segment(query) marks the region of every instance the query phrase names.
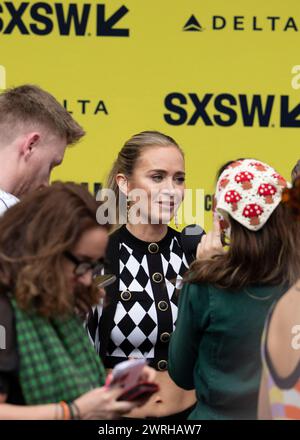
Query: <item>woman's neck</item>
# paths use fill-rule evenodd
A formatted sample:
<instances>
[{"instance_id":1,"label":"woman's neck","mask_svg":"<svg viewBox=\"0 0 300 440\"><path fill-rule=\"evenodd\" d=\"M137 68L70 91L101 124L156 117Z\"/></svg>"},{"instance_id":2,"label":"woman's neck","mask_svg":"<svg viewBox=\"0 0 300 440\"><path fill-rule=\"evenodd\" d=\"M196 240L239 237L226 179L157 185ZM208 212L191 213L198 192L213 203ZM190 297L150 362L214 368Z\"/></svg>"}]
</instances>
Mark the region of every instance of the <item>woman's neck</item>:
<instances>
[{"instance_id":1,"label":"woman's neck","mask_svg":"<svg viewBox=\"0 0 300 440\"><path fill-rule=\"evenodd\" d=\"M150 242L157 242L163 239L167 233L168 227L166 224L139 224L133 225L129 223L126 226L129 232L137 238L143 241Z\"/></svg>"}]
</instances>

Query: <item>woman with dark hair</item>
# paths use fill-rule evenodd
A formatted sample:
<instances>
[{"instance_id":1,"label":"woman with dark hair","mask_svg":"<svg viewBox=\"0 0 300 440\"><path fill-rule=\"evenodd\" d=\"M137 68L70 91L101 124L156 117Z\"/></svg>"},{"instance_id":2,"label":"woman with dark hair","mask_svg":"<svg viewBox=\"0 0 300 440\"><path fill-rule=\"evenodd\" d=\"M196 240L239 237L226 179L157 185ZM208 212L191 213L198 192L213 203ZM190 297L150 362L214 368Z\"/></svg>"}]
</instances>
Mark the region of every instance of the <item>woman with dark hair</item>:
<instances>
[{"instance_id":1,"label":"woman with dark hair","mask_svg":"<svg viewBox=\"0 0 300 440\"><path fill-rule=\"evenodd\" d=\"M161 390L154 394L146 405L130 413L130 417L139 418L162 418L185 419L195 401L194 391L186 391L177 386L168 375L168 344L177 320L177 287L182 279L192 257L184 253L181 244L179 232L167 226L174 216L176 225L176 213L183 198L185 186L185 169L183 152L173 138L155 131L146 131L136 135L127 141L121 150L110 174L108 186L115 192L118 206L121 198L125 204L125 213L119 212L119 216L124 218L124 224L115 231L110 237L108 246L107 257L111 264L111 272L117 276L117 282L107 288L107 303L103 310L99 307L95 309L88 325L91 337L95 342L105 366L109 370L123 360L130 358L145 358L157 371L156 378Z\"/></svg>"},{"instance_id":2,"label":"woman with dark hair","mask_svg":"<svg viewBox=\"0 0 300 440\"><path fill-rule=\"evenodd\" d=\"M298 280L278 302L270 311L266 323L262 343L263 372L262 376L259 399L258 415L260 419L273 419L277 420L288 419L300 419L300 297L299 293L300 289L300 267L299 267L297 272ZM284 191L283 198L283 204L292 214L294 223L300 224L300 177L296 177L293 183L293 187ZM299 234L294 237L294 246L295 250L298 254L296 260L300 266L300 235Z\"/></svg>"},{"instance_id":3,"label":"woman with dark hair","mask_svg":"<svg viewBox=\"0 0 300 440\"><path fill-rule=\"evenodd\" d=\"M295 253L292 245L296 231L290 220L290 215L281 204L281 193L287 183L273 168L257 160L246 159L236 161L228 165L219 176L216 191L216 211L221 218L215 223L214 231L206 235L199 245L197 261L193 263L185 279L185 284L180 294L179 314L176 328L171 340L169 354L169 373L176 383L187 390L196 388L197 405L189 419L255 419L257 414L257 400L261 370L260 351L260 341L265 319L269 309L273 302L279 298L295 280ZM220 240L222 229L225 233L228 250L224 250Z\"/></svg>"},{"instance_id":4,"label":"woman with dark hair","mask_svg":"<svg viewBox=\"0 0 300 440\"><path fill-rule=\"evenodd\" d=\"M103 259L108 239L108 227L98 225L96 220L97 202L81 185L57 183L27 197L8 210L0 220L0 324L2 332L0 355L0 419L107 419L120 417L142 402L133 403L117 401L122 392L121 388L109 389L104 387L105 371L86 334L81 317L85 317L91 306L99 302L101 290L93 284L93 272L100 273L103 268ZM152 374L149 369L143 373L149 378Z\"/></svg>"},{"instance_id":5,"label":"woman with dark hair","mask_svg":"<svg viewBox=\"0 0 300 440\"><path fill-rule=\"evenodd\" d=\"M300 174L300 161L299 159L293 168L291 174L291 179L293 183L294 183L299 176Z\"/></svg>"}]
</instances>

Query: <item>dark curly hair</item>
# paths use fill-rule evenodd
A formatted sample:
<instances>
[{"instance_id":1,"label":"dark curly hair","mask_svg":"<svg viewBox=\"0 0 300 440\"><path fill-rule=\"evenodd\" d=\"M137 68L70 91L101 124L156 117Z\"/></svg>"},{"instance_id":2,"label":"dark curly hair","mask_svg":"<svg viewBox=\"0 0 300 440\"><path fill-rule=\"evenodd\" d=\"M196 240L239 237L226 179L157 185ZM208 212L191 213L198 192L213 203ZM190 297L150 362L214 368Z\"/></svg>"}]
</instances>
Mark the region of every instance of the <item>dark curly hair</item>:
<instances>
[{"instance_id":1,"label":"dark curly hair","mask_svg":"<svg viewBox=\"0 0 300 440\"><path fill-rule=\"evenodd\" d=\"M9 209L0 220L0 293L10 293L14 295L19 306L23 309L29 311L33 310L41 316L48 317L59 316L73 312L75 308L82 313L89 307L97 303L99 299L99 291L93 286L89 287L81 286L76 294L68 292L66 281L63 270L64 251L71 251L85 231L94 227L101 227L108 230L107 226L97 225L96 214L99 204L91 194L81 185L57 182L51 186L31 194Z\"/></svg>"}]
</instances>

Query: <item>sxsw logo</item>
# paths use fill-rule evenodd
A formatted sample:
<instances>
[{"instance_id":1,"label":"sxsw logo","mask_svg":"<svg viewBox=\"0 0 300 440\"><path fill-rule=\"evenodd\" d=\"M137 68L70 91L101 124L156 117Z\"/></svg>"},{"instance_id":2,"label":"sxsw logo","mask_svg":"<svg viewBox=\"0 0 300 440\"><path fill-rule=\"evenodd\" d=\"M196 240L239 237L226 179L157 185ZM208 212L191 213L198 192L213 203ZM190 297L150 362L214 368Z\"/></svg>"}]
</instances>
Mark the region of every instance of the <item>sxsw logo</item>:
<instances>
[{"instance_id":1,"label":"sxsw logo","mask_svg":"<svg viewBox=\"0 0 300 440\"><path fill-rule=\"evenodd\" d=\"M66 4L66 2L14 2L6 1L0 3L0 33L7 35L15 34L44 36L56 32L62 36L70 35L81 36L88 36L129 37L129 29L120 27L119 23L122 19L129 11L124 5L112 10L110 5L108 12L105 4L92 2L88 3L83 3L79 2Z\"/></svg>"},{"instance_id":2,"label":"sxsw logo","mask_svg":"<svg viewBox=\"0 0 300 440\"><path fill-rule=\"evenodd\" d=\"M253 16L245 16L241 15L226 17L222 15L214 15L209 19L207 28L202 27L198 19L193 13L183 26L183 31L188 32L200 32L206 29L214 31L221 31L225 29L236 31L243 31L247 30L256 31L263 31L267 30L272 31L287 31L292 30L298 32L297 22L294 17L282 18L279 16L275 16L271 15L263 17Z\"/></svg>"},{"instance_id":3,"label":"sxsw logo","mask_svg":"<svg viewBox=\"0 0 300 440\"><path fill-rule=\"evenodd\" d=\"M300 102L294 106L290 104L290 97L287 95L269 95L263 96L258 94L250 95L242 94L234 95L230 93L224 93L218 94L210 93L206 93L200 96L196 93L188 93L172 92L165 97L164 106L167 111L164 115L164 119L167 124L175 126L185 125L192 126L197 125L229 127L240 122L243 126L248 127L256 126L263 127L272 127L276 126L285 127L300 127ZM279 110L279 121L272 119L274 109Z\"/></svg>"}]
</instances>

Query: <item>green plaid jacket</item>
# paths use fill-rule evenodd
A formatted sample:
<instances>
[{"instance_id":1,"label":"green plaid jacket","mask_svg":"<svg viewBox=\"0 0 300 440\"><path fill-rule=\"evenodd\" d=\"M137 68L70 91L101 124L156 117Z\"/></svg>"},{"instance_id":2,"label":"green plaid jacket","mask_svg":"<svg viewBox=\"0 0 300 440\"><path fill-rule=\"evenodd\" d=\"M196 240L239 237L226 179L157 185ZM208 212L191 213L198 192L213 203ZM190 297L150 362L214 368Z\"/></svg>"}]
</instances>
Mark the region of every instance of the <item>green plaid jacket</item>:
<instances>
[{"instance_id":1,"label":"green plaid jacket","mask_svg":"<svg viewBox=\"0 0 300 440\"><path fill-rule=\"evenodd\" d=\"M19 379L26 404L42 404L58 402L62 400L71 401L90 390L103 385L105 380L105 370L98 356L94 350L79 318L73 315L63 319L57 318L48 320L33 313L27 313L18 307L14 298L10 297L15 314L18 350L20 365L20 374Z\"/></svg>"}]
</instances>

